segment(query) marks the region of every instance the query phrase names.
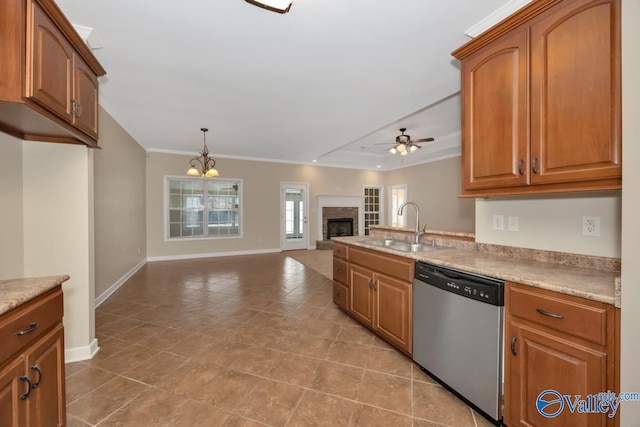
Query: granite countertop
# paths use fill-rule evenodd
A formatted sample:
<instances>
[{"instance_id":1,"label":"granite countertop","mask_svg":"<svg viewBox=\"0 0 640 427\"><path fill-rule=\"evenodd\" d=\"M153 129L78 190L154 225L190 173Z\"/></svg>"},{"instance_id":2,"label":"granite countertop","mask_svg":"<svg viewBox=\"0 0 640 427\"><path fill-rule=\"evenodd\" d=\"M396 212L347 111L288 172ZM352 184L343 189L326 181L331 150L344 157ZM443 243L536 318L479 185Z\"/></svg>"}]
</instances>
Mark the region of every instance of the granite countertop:
<instances>
[{"instance_id":1,"label":"granite countertop","mask_svg":"<svg viewBox=\"0 0 640 427\"><path fill-rule=\"evenodd\" d=\"M353 236L351 237L334 237L332 240L405 257L434 264L514 282L614 305L620 307L621 298L619 272L587 268L579 266L565 265L534 260L506 257L480 251L449 247L431 251L411 253L402 252L384 247L367 244L366 240L375 240L375 237Z\"/></svg>"},{"instance_id":2,"label":"granite countertop","mask_svg":"<svg viewBox=\"0 0 640 427\"><path fill-rule=\"evenodd\" d=\"M62 275L58 276L54 276L27 278L4 280L0 280L0 315L48 291L61 284L69 279L69 275Z\"/></svg>"}]
</instances>

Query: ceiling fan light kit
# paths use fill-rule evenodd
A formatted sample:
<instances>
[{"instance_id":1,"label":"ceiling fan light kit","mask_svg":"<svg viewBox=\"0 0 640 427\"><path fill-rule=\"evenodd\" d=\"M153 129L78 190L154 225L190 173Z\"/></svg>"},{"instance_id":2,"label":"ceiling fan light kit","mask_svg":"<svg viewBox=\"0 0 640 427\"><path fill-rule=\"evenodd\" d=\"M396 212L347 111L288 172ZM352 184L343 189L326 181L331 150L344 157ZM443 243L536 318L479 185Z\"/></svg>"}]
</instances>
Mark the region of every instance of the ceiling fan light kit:
<instances>
[{"instance_id":1,"label":"ceiling fan light kit","mask_svg":"<svg viewBox=\"0 0 640 427\"><path fill-rule=\"evenodd\" d=\"M197 156L190 160L190 167L186 174L189 176L199 176L209 178L219 176L219 172L215 167L216 162L210 155L206 142L206 136L207 128L202 128L204 146L202 151L200 151L200 156ZM199 163L200 169L196 168L196 163Z\"/></svg>"},{"instance_id":2,"label":"ceiling fan light kit","mask_svg":"<svg viewBox=\"0 0 640 427\"><path fill-rule=\"evenodd\" d=\"M424 142L429 142L434 141L434 138L425 138L412 141L409 135L405 135L406 128L400 128L401 134L396 137L395 145L386 150L392 154L399 154L402 156L406 156L407 154L416 152L418 149L423 148L417 143Z\"/></svg>"},{"instance_id":3,"label":"ceiling fan light kit","mask_svg":"<svg viewBox=\"0 0 640 427\"><path fill-rule=\"evenodd\" d=\"M245 0L246 2L262 8L268 10L279 13L283 14L288 12L291 8L293 0Z\"/></svg>"}]
</instances>

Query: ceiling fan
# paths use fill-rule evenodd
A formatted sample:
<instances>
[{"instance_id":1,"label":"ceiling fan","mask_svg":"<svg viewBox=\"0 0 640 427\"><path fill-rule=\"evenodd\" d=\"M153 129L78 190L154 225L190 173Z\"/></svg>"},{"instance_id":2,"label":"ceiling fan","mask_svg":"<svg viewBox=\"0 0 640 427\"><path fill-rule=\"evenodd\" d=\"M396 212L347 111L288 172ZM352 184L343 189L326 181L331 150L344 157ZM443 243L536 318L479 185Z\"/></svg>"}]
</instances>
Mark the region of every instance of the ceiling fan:
<instances>
[{"instance_id":1,"label":"ceiling fan","mask_svg":"<svg viewBox=\"0 0 640 427\"><path fill-rule=\"evenodd\" d=\"M419 139L415 140L411 140L410 135L405 135L406 128L400 128L401 135L396 136L396 140L392 147L386 150L387 151L393 154L397 153L403 156L416 151L422 147L418 143L425 142L430 142L435 140L432 137Z\"/></svg>"}]
</instances>

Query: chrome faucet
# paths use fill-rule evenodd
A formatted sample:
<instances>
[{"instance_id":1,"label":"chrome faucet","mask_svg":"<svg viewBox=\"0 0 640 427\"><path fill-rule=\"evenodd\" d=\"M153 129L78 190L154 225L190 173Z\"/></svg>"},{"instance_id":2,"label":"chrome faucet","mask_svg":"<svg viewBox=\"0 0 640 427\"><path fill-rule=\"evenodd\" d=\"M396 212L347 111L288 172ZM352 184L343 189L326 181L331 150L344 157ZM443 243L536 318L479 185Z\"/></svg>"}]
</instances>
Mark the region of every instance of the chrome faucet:
<instances>
[{"instance_id":1,"label":"chrome faucet","mask_svg":"<svg viewBox=\"0 0 640 427\"><path fill-rule=\"evenodd\" d=\"M412 202L405 202L399 207L398 211L398 215L402 215L403 214L403 210L406 205L412 205L416 210L416 225L414 233L415 235L415 243L419 243L419 239L422 234L423 234L425 229L426 229L426 223L422 231L420 229L420 217L419 208L416 203Z\"/></svg>"}]
</instances>

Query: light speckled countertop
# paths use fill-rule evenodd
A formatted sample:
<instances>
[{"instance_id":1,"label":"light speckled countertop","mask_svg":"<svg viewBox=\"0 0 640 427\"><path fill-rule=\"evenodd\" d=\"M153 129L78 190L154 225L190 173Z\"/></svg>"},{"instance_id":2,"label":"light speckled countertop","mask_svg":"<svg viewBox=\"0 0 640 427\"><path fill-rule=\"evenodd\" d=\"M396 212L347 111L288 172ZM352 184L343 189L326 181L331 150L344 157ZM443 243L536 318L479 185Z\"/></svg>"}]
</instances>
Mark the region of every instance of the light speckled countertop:
<instances>
[{"instance_id":1,"label":"light speckled countertop","mask_svg":"<svg viewBox=\"0 0 640 427\"><path fill-rule=\"evenodd\" d=\"M449 247L432 251L412 253L402 252L384 247L367 244L366 241L376 239L372 237L354 236L352 237L335 237L331 240L359 246L434 264L524 284L540 288L602 302L620 307L621 294L620 289L619 272L594 269L582 267L525 259L506 257L475 250L469 250Z\"/></svg>"},{"instance_id":2,"label":"light speckled countertop","mask_svg":"<svg viewBox=\"0 0 640 427\"><path fill-rule=\"evenodd\" d=\"M70 278L68 275L63 275L59 276L54 276L27 278L4 280L0 280L0 314L7 312L25 302L36 297L61 284Z\"/></svg>"}]
</instances>

